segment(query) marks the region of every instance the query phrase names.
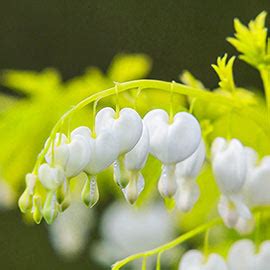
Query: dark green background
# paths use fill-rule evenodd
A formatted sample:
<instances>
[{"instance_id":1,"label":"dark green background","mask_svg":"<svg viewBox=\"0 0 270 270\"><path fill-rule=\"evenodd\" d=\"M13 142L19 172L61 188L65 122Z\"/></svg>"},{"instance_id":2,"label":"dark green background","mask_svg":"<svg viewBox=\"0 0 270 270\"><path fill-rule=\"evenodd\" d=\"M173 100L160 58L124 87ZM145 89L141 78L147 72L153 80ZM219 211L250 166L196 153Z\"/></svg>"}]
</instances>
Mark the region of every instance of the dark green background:
<instances>
[{"instance_id":1,"label":"dark green background","mask_svg":"<svg viewBox=\"0 0 270 270\"><path fill-rule=\"evenodd\" d=\"M90 65L98 66L105 70L114 55L120 52L142 52L150 55L154 61L154 66L150 77L168 80L176 79L181 70L189 69L209 87L215 87L218 78L211 69L210 64L215 62L217 56L223 55L226 51L230 54L236 53L224 38L233 34L233 18L238 17L243 21L247 22L261 11L270 9L270 0L226 0L140 0L99 0L95 1L91 0L0 0L0 69L29 69L40 70L49 66L58 68L66 79L83 72L84 68ZM48 241L45 225L30 227L24 226L17 211L13 211L0 214L0 269L66 269L99 269L89 265L87 253L72 264L64 262L53 253ZM256 72L237 60L236 67L237 85L260 86Z\"/></svg>"}]
</instances>

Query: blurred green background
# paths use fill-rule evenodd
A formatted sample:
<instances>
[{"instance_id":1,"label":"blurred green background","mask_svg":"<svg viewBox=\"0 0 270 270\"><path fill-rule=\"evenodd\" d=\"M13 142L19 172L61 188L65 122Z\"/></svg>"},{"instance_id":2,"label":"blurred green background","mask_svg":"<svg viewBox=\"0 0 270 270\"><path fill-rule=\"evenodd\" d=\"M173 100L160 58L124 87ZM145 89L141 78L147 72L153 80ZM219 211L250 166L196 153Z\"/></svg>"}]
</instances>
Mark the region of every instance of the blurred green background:
<instances>
[{"instance_id":1,"label":"blurred green background","mask_svg":"<svg viewBox=\"0 0 270 270\"><path fill-rule=\"evenodd\" d=\"M233 18L238 17L246 23L263 10L270 11L270 4L268 0L252 1L237 0L223 1L211 0L205 1L185 0L154 0L150 1L120 0L77 1L65 0L52 1L28 0L22 1L10 0L0 2L0 69L18 69L39 71L48 67L53 67L59 70L65 80L81 74L88 66L96 66L105 71L115 54L123 52L130 53L145 53L153 59L153 68L149 77L167 80L177 79L180 72L184 69L188 69L209 87L216 87L218 78L209 66L216 61L216 57L226 53L235 54L235 50L225 41L225 37L233 35ZM90 263L88 249L77 259L71 262L66 262L54 253L49 242L45 225L35 226L26 226L17 210L0 212L0 269L7 269L102 269ZM237 76L237 84L253 87L261 87L257 73L245 64L237 61L235 65L235 72ZM1 85L1 91L11 94L15 93Z\"/></svg>"}]
</instances>

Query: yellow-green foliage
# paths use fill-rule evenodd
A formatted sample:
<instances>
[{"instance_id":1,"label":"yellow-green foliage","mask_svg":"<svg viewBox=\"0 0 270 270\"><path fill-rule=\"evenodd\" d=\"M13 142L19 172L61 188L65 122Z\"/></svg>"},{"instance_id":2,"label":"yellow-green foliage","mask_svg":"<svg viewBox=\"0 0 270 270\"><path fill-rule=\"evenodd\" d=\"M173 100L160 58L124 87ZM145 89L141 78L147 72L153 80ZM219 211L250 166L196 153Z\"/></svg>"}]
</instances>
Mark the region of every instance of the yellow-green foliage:
<instances>
[{"instance_id":1,"label":"yellow-green foliage","mask_svg":"<svg viewBox=\"0 0 270 270\"><path fill-rule=\"evenodd\" d=\"M5 71L2 75L2 84L11 89L26 94L25 98L16 99L0 97L1 106L0 115L0 142L1 146L0 165L0 171L4 180L9 182L16 191L23 185L25 174L33 169L35 160L55 122L59 119L62 114L81 100L100 91L114 86L114 81L120 82L147 77L151 67L151 61L146 55L117 55L105 75L97 68L90 68L82 75L66 82L62 81L58 72L53 69L47 69L41 72L21 71ZM235 56L230 57L226 55L222 57L218 57L217 62L213 67L219 78L219 86L211 91L190 73L186 71L180 76L180 80L189 87L190 93L171 95L165 85L160 82L155 84L164 86L164 92L153 88L140 92L138 85L144 86L145 81L133 83L136 87L120 94L119 99L120 106L126 106L135 107L142 116L152 108L162 108L169 110L170 104L173 111L189 110L197 117L200 122L208 151L207 162L198 179L201 189L200 199L192 211L180 217L179 222L183 231L187 231L204 222L216 215L216 205L219 194L209 164L209 147L214 138L218 136L230 138L235 137L241 140L244 145L253 147L261 157L270 153L270 127L266 109L270 112L270 102L266 103L264 98L244 87L239 87L233 76L233 67ZM235 22L235 37L227 39L240 53L239 58L259 70L262 78L267 100L270 100L270 54L265 23L266 12L262 12L255 20L250 22L248 27L244 26L237 18ZM150 157L143 172L146 182L146 186L140 197L137 205L154 198L157 194L156 189L157 180L160 172L160 163ZM70 119L71 128L83 124L92 126L92 107L88 106L86 110L82 110ZM102 99L98 106L115 105L115 95ZM226 234L222 231L223 236L218 239L223 241L233 238L226 238ZM106 193L106 188L113 181L108 181L101 191ZM109 177L106 173L99 178L104 179ZM171 201L166 203L171 208ZM107 188L110 192L117 190ZM222 241L216 241L217 246ZM67 123L64 127L68 131Z\"/></svg>"}]
</instances>

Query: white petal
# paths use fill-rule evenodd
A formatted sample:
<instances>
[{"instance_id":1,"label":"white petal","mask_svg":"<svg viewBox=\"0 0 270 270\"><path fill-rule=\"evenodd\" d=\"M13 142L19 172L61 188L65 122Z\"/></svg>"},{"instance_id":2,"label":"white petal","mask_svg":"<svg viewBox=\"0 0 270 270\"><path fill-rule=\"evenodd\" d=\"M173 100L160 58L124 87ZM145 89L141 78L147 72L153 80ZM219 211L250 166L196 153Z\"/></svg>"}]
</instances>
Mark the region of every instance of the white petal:
<instances>
[{"instance_id":1,"label":"white petal","mask_svg":"<svg viewBox=\"0 0 270 270\"><path fill-rule=\"evenodd\" d=\"M147 127L143 123L143 130L142 135L140 139L133 149L125 155L125 161L124 159L126 169L131 170L139 170L143 168L147 159L149 151L149 135Z\"/></svg>"},{"instance_id":2,"label":"white petal","mask_svg":"<svg viewBox=\"0 0 270 270\"><path fill-rule=\"evenodd\" d=\"M225 139L221 137L217 137L213 142L211 146L211 155L212 159L215 158L216 153L218 153L224 150L225 148L226 150L227 143L226 139Z\"/></svg>"},{"instance_id":3,"label":"white petal","mask_svg":"<svg viewBox=\"0 0 270 270\"><path fill-rule=\"evenodd\" d=\"M234 227L236 224L239 218L239 215L234 205L229 201L227 197L222 195L220 198L218 205L218 211L226 226L230 228Z\"/></svg>"},{"instance_id":4,"label":"white petal","mask_svg":"<svg viewBox=\"0 0 270 270\"><path fill-rule=\"evenodd\" d=\"M49 165L45 163L39 167L38 174L38 176L40 181L44 187L50 190L54 190L58 188L64 181L65 179L65 175L63 169L60 167L54 167L54 168Z\"/></svg>"},{"instance_id":5,"label":"white petal","mask_svg":"<svg viewBox=\"0 0 270 270\"><path fill-rule=\"evenodd\" d=\"M86 172L92 175L95 175L99 173L111 165L117 158L119 151L118 143L115 139L112 133L104 130L105 131L101 132L96 138L88 137L89 144L91 151L90 160L85 168Z\"/></svg>"},{"instance_id":6,"label":"white petal","mask_svg":"<svg viewBox=\"0 0 270 270\"><path fill-rule=\"evenodd\" d=\"M179 265L179 270L198 270L202 269L201 267L204 260L204 257L200 251L196 250L190 250L184 254Z\"/></svg>"},{"instance_id":7,"label":"white petal","mask_svg":"<svg viewBox=\"0 0 270 270\"><path fill-rule=\"evenodd\" d=\"M232 139L225 148L223 145L223 148L215 153L212 163L213 172L219 188L223 194L228 195L238 193L242 188L246 179L247 171L246 157L243 145L236 139Z\"/></svg>"},{"instance_id":8,"label":"white petal","mask_svg":"<svg viewBox=\"0 0 270 270\"><path fill-rule=\"evenodd\" d=\"M177 207L180 211L187 212L191 210L198 199L200 194L199 187L196 183L197 182L193 181L182 179L177 179L177 190L175 195L175 199Z\"/></svg>"},{"instance_id":9,"label":"white petal","mask_svg":"<svg viewBox=\"0 0 270 270\"><path fill-rule=\"evenodd\" d=\"M205 265L202 269L205 270L227 270L228 268L225 261L224 262L224 258L217 254L213 254L215 253L211 254L210 255Z\"/></svg>"},{"instance_id":10,"label":"white petal","mask_svg":"<svg viewBox=\"0 0 270 270\"><path fill-rule=\"evenodd\" d=\"M138 113L134 110L130 108L125 108L121 110L119 114L119 118L115 119L115 112L112 108L108 107L99 111L96 116L96 122L95 126L97 135L101 133L104 130L110 130L113 134L118 142L119 146L119 155L129 152L137 143L142 135L142 131L143 127L141 118Z\"/></svg>"},{"instance_id":11,"label":"white petal","mask_svg":"<svg viewBox=\"0 0 270 270\"><path fill-rule=\"evenodd\" d=\"M54 141L54 164L59 166L63 168L65 168L66 165L69 157L69 153L68 144L67 146L68 141L67 137L63 134L57 133L55 138ZM52 147L50 147L46 155L45 156L47 163L51 164L52 160ZM45 145L49 144L48 143L48 139L46 143Z\"/></svg>"},{"instance_id":12,"label":"white petal","mask_svg":"<svg viewBox=\"0 0 270 270\"><path fill-rule=\"evenodd\" d=\"M144 118L144 121L148 129L150 137L150 151L152 155L159 159L162 163L167 164L177 163L182 161L192 155L198 147L201 139L201 132L199 124L197 120L190 114L185 112L177 113L174 117L173 123L169 124L169 116L164 110L158 109L150 111Z\"/></svg>"},{"instance_id":13,"label":"white petal","mask_svg":"<svg viewBox=\"0 0 270 270\"><path fill-rule=\"evenodd\" d=\"M71 142L68 146L69 152L69 158L65 168L66 174L69 177L73 177L79 174L85 167L88 163L90 159L91 151L89 143L87 139L81 135L74 135L72 132L71 137Z\"/></svg>"},{"instance_id":14,"label":"white petal","mask_svg":"<svg viewBox=\"0 0 270 270\"><path fill-rule=\"evenodd\" d=\"M158 187L160 194L164 197L171 197L175 194L177 187L175 172L175 165L163 165L162 168L161 176L158 183Z\"/></svg>"},{"instance_id":15,"label":"white petal","mask_svg":"<svg viewBox=\"0 0 270 270\"><path fill-rule=\"evenodd\" d=\"M246 156L246 158L248 169L255 166L258 159L258 155L256 151L253 148L249 147L245 147L244 149Z\"/></svg>"},{"instance_id":16,"label":"white petal","mask_svg":"<svg viewBox=\"0 0 270 270\"><path fill-rule=\"evenodd\" d=\"M261 244L259 254L256 255L257 258L256 263L256 270L265 270L269 268L270 262L270 241L266 241Z\"/></svg>"},{"instance_id":17,"label":"white petal","mask_svg":"<svg viewBox=\"0 0 270 270\"><path fill-rule=\"evenodd\" d=\"M229 268L230 269L235 270L233 269L240 270L253 270L257 268L254 268L255 258L254 260L255 247L252 241L250 240L244 239L246 240L241 240L236 242L230 249L227 260Z\"/></svg>"},{"instance_id":18,"label":"white petal","mask_svg":"<svg viewBox=\"0 0 270 270\"><path fill-rule=\"evenodd\" d=\"M244 188L245 194L249 203L253 206L268 205L270 204L270 157L268 156L264 157L260 164L249 171L248 178L247 176L247 181Z\"/></svg>"},{"instance_id":19,"label":"white petal","mask_svg":"<svg viewBox=\"0 0 270 270\"><path fill-rule=\"evenodd\" d=\"M240 216L235 226L235 229L242 235L250 234L254 229L255 227L255 222L254 218L249 219L245 219L241 217Z\"/></svg>"},{"instance_id":20,"label":"white petal","mask_svg":"<svg viewBox=\"0 0 270 270\"><path fill-rule=\"evenodd\" d=\"M193 154L182 162L177 163L176 168L176 176L178 177L182 177L195 179L198 175L201 169L205 159L205 146L203 141L202 139L199 145L199 146Z\"/></svg>"}]
</instances>

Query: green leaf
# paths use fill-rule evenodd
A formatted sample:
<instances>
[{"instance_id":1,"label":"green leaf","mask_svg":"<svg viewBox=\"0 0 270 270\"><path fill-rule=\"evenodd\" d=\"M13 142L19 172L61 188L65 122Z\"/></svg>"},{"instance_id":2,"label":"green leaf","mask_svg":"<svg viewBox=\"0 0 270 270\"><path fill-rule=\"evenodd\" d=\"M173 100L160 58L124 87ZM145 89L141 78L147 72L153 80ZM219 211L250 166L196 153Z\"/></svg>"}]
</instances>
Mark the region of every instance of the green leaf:
<instances>
[{"instance_id":1,"label":"green leaf","mask_svg":"<svg viewBox=\"0 0 270 270\"><path fill-rule=\"evenodd\" d=\"M152 64L151 59L147 56L143 54L120 54L116 56L115 56L108 70L108 76L114 81L118 82L122 82L136 79L145 78L149 73L151 69Z\"/></svg>"}]
</instances>

